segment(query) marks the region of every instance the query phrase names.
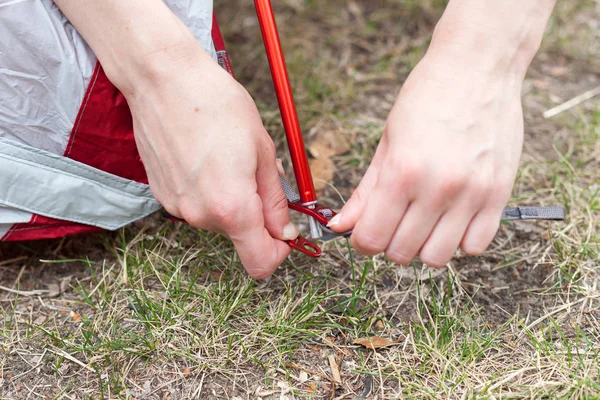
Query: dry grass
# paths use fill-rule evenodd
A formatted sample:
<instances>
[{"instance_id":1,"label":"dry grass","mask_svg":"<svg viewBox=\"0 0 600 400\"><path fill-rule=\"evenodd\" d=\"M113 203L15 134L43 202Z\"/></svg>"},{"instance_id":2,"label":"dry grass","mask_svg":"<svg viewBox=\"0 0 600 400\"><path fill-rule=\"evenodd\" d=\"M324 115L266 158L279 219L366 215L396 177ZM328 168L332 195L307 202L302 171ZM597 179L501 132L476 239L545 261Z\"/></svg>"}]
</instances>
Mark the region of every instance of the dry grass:
<instances>
[{"instance_id":1,"label":"dry grass","mask_svg":"<svg viewBox=\"0 0 600 400\"><path fill-rule=\"evenodd\" d=\"M560 2L543 48L529 75L525 92L527 135L524 158L512 201L521 204L565 204L570 216L565 223L513 223L503 225L491 249L481 258L458 255L444 270L432 270L418 263L400 268L380 258L358 258L343 240L326 244L326 255L316 262L295 254L267 283L248 280L227 240L153 217L119 232L31 244L1 244L0 285L11 290L0 289L0 398L274 399L437 398L585 399L600 398L600 177L600 102L592 100L549 121L540 116L544 110L599 84L600 66L597 62L600 7L595 1ZM353 140L350 152L336 157L334 184L324 192L323 201L340 205L367 166L400 83L423 54L443 1L288 1L277 9L302 121L309 139L323 130L337 129ZM256 98L268 128L275 135L282 131L250 1L231 7L219 14L231 21L224 28L238 77ZM375 335L400 342L375 352L352 344L355 338ZM332 363L339 368L340 382L333 378Z\"/></svg>"}]
</instances>

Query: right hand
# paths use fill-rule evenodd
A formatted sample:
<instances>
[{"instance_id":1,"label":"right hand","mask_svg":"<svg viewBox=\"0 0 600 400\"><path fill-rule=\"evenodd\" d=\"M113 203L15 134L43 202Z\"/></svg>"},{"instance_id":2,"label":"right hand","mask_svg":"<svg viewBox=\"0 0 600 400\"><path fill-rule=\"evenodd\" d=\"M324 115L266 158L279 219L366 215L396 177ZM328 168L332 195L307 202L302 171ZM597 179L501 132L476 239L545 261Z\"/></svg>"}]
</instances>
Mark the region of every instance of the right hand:
<instances>
[{"instance_id":1,"label":"right hand","mask_svg":"<svg viewBox=\"0 0 600 400\"><path fill-rule=\"evenodd\" d=\"M221 233L231 239L246 270L254 278L261 279L270 276L291 252L290 248L284 241L298 237L298 228L291 223L285 195L280 184L274 145L263 124L251 96L198 45L184 50L181 57L171 58L168 65L161 65L154 70L161 71L145 84L132 84L124 92L133 116L135 136L139 152L147 172L153 194L169 213L186 221L197 228Z\"/></svg>"}]
</instances>

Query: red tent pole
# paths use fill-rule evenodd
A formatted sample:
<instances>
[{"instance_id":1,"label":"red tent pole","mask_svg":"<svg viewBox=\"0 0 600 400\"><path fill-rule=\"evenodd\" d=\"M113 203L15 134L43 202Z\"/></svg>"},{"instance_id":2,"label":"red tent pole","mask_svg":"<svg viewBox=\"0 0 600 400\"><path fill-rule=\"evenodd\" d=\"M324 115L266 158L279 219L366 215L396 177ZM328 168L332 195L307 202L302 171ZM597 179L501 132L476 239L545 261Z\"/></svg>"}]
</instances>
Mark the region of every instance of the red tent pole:
<instances>
[{"instance_id":1,"label":"red tent pole","mask_svg":"<svg viewBox=\"0 0 600 400\"><path fill-rule=\"evenodd\" d=\"M289 149L301 200L304 206L309 206L316 203L316 195L298 117L283 53L281 46L275 19L270 0L255 0L255 5L262 33L273 81L286 134Z\"/></svg>"}]
</instances>

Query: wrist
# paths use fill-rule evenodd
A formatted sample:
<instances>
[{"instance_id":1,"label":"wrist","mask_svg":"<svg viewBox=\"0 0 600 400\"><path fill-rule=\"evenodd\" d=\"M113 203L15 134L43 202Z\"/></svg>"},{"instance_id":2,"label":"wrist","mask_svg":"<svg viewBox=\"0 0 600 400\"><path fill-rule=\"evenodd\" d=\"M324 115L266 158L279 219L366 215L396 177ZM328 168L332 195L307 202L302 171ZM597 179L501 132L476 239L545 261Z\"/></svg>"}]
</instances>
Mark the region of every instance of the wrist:
<instances>
[{"instance_id":1,"label":"wrist","mask_svg":"<svg viewBox=\"0 0 600 400\"><path fill-rule=\"evenodd\" d=\"M205 62L212 62L211 58L184 25L175 24L169 29L170 35L154 34L147 29L143 29L139 34L132 33L131 39L114 46L104 57L98 56L109 79L126 97L130 97L147 89L158 87L180 75L186 69L200 65Z\"/></svg>"},{"instance_id":2,"label":"wrist","mask_svg":"<svg viewBox=\"0 0 600 400\"><path fill-rule=\"evenodd\" d=\"M444 14L435 29L428 52L428 56L449 60L460 65L468 71L492 73L522 80L531 62L540 46L546 24L554 4L554 0L532 0L525 2L514 0L506 0L501 2L476 0L451 0Z\"/></svg>"},{"instance_id":3,"label":"wrist","mask_svg":"<svg viewBox=\"0 0 600 400\"><path fill-rule=\"evenodd\" d=\"M108 65L102 64L109 79L128 99L151 89L156 89L165 85L183 75L191 68L202 69L203 65L215 63L210 56L193 37L184 39L180 41L166 44L161 44L152 50L131 53L126 56L111 60Z\"/></svg>"}]
</instances>

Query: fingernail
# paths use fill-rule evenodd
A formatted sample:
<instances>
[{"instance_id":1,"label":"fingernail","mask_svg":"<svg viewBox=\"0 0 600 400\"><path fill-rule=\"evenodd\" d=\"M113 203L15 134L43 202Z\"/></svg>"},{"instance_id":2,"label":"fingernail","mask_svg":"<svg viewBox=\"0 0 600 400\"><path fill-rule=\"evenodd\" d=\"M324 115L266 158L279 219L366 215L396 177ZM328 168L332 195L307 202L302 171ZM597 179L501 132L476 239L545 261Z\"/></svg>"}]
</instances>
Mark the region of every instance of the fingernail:
<instances>
[{"instance_id":1,"label":"fingernail","mask_svg":"<svg viewBox=\"0 0 600 400\"><path fill-rule=\"evenodd\" d=\"M328 222L327 227L332 227L339 224L341 219L341 213L339 214L337 214Z\"/></svg>"},{"instance_id":2,"label":"fingernail","mask_svg":"<svg viewBox=\"0 0 600 400\"><path fill-rule=\"evenodd\" d=\"M299 230L297 226L291 222L289 222L283 229L283 236L284 240L292 240L296 239L299 235Z\"/></svg>"}]
</instances>

